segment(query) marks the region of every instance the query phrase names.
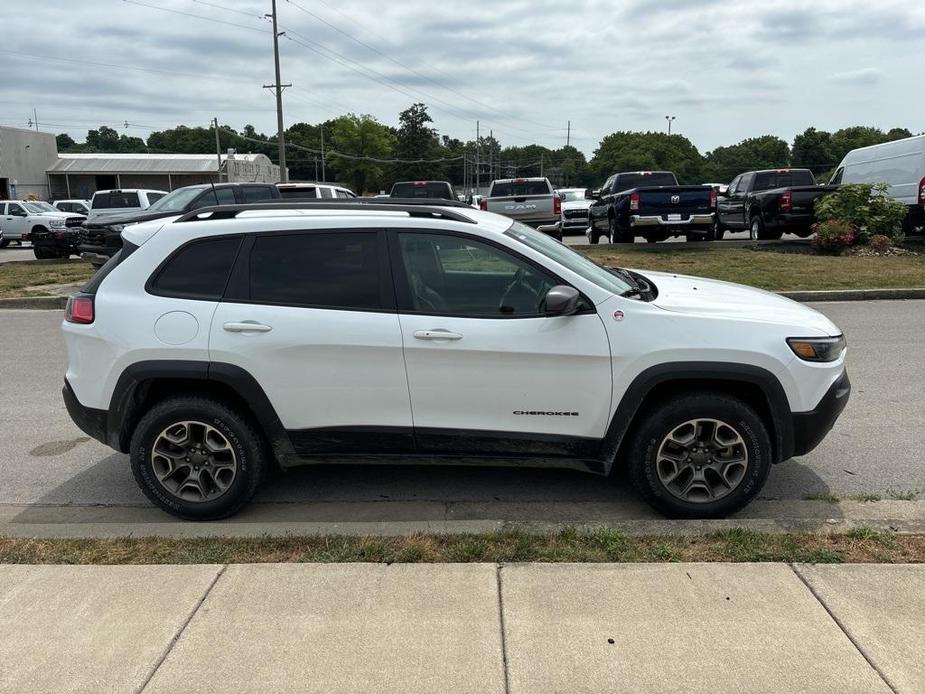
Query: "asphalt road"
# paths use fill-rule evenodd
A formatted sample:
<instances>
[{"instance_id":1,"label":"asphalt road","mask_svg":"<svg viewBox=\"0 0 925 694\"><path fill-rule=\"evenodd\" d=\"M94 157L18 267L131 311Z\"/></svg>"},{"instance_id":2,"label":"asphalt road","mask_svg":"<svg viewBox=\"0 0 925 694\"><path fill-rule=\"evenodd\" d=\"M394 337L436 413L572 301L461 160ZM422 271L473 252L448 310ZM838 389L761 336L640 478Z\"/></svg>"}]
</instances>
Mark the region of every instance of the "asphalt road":
<instances>
[{"instance_id":1,"label":"asphalt road","mask_svg":"<svg viewBox=\"0 0 925 694\"><path fill-rule=\"evenodd\" d=\"M0 249L0 264L12 262L31 260L35 260L35 256L31 244L24 246L15 245L11 244L5 248Z\"/></svg>"},{"instance_id":2,"label":"asphalt road","mask_svg":"<svg viewBox=\"0 0 925 694\"><path fill-rule=\"evenodd\" d=\"M925 371L921 354L925 325L925 301L837 302L815 305L844 329L850 344L849 368L854 388L851 401L833 431L814 453L776 466L761 496L766 499L796 500L822 494L925 498ZM59 311L0 311L0 419L4 424L0 445L0 510L24 505L30 508L82 506L148 507L129 470L127 458L86 437L71 422L59 396L66 358L58 327L62 317ZM257 497L266 512L285 516L287 508L308 508L295 502L349 502L390 509L379 513L389 518L403 514L403 504L382 505L368 502L429 502L444 510L482 504L492 513L522 513L518 506L538 502L545 515L568 515L574 505L624 503L632 514L649 515L623 480L610 481L575 471L363 466L303 468L272 476Z\"/></svg>"}]
</instances>

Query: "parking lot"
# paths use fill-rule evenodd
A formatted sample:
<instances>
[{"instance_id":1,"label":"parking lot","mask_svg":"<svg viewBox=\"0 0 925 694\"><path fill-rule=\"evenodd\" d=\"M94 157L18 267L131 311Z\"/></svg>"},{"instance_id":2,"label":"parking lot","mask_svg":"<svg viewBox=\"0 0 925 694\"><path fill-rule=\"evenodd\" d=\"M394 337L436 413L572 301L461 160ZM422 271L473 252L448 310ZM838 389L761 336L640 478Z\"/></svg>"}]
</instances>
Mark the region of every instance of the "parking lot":
<instances>
[{"instance_id":1,"label":"parking lot","mask_svg":"<svg viewBox=\"0 0 925 694\"><path fill-rule=\"evenodd\" d=\"M127 458L89 439L72 424L60 396L66 357L58 327L63 315L57 311L0 311L4 328L0 335L0 416L7 427L0 445L0 511L9 523L79 523L132 521L131 532L144 532L148 524L174 521L149 505L132 478ZM920 338L925 332L925 301L827 303L816 306L845 330L850 345L849 367L854 389L851 401L833 431L812 454L775 467L760 500L742 513L775 515L787 502L828 497L924 498L925 478L921 455L925 442L921 421L925 400L921 382ZM247 522L256 518L277 522L320 521L327 523L433 521L586 521L617 516L630 520L656 517L620 479L612 482L579 472L548 470L380 466L313 466L275 475L258 494L257 503L229 523Z\"/></svg>"}]
</instances>

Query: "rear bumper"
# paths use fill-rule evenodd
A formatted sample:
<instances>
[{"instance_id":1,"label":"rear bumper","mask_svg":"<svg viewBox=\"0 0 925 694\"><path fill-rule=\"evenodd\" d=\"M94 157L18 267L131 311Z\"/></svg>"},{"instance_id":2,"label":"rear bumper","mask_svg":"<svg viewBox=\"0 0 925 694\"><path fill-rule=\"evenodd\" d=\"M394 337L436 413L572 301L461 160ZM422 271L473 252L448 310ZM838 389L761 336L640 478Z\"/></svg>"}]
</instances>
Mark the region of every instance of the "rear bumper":
<instances>
[{"instance_id":1,"label":"rear bumper","mask_svg":"<svg viewBox=\"0 0 925 694\"><path fill-rule=\"evenodd\" d=\"M707 214L697 214L689 215L688 219L676 220L672 220L666 219L664 215L645 216L635 215L630 215L630 226L635 227L660 227L675 228L693 226L700 226L709 227L713 224L714 216L711 212Z\"/></svg>"},{"instance_id":2,"label":"rear bumper","mask_svg":"<svg viewBox=\"0 0 925 694\"><path fill-rule=\"evenodd\" d=\"M804 455L815 449L833 427L837 419L847 404L850 395L851 387L847 371L843 371L841 376L832 385L814 409L808 412L793 413L793 432L794 438L793 455L797 456Z\"/></svg>"},{"instance_id":3,"label":"rear bumper","mask_svg":"<svg viewBox=\"0 0 925 694\"><path fill-rule=\"evenodd\" d=\"M80 403L70 384L66 379L62 395L67 410L73 422L85 433L96 440L108 445L107 436L107 412L84 406Z\"/></svg>"},{"instance_id":4,"label":"rear bumper","mask_svg":"<svg viewBox=\"0 0 925 694\"><path fill-rule=\"evenodd\" d=\"M774 217L765 219L765 226L768 228L779 229L785 232L792 230L797 231L801 231L808 230L815 222L813 213L780 213Z\"/></svg>"}]
</instances>

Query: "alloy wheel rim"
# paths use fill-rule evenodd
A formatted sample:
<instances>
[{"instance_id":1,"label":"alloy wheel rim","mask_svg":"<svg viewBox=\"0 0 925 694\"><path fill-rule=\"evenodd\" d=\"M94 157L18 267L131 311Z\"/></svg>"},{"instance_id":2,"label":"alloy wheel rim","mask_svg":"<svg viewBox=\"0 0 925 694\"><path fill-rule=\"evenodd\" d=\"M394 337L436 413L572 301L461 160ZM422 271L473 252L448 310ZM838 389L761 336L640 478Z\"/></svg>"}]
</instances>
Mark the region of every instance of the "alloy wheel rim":
<instances>
[{"instance_id":1,"label":"alloy wheel rim","mask_svg":"<svg viewBox=\"0 0 925 694\"><path fill-rule=\"evenodd\" d=\"M758 220L754 220L750 228L750 234L751 240L758 240Z\"/></svg>"},{"instance_id":2,"label":"alloy wheel rim","mask_svg":"<svg viewBox=\"0 0 925 694\"><path fill-rule=\"evenodd\" d=\"M236 478L238 467L238 458L226 436L213 426L197 421L180 421L167 426L155 439L151 454L151 463L154 474L161 486L173 496L184 501L198 503L215 500L226 493Z\"/></svg>"},{"instance_id":3,"label":"alloy wheel rim","mask_svg":"<svg viewBox=\"0 0 925 694\"><path fill-rule=\"evenodd\" d=\"M732 426L724 421L710 418L699 418L687 421L675 427L663 438L656 455L656 470L661 483L667 491L675 497L689 503L710 503L723 498L734 491L743 481L749 465L748 451L742 435Z\"/></svg>"}]
</instances>

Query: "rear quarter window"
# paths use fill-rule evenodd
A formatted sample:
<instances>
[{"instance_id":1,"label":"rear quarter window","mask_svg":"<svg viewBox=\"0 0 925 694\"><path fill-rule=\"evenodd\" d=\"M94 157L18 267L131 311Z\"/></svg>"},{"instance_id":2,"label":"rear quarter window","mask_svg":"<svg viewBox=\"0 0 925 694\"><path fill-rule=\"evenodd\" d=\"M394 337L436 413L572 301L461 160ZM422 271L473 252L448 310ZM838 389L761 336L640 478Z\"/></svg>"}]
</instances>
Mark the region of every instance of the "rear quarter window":
<instances>
[{"instance_id":1,"label":"rear quarter window","mask_svg":"<svg viewBox=\"0 0 925 694\"><path fill-rule=\"evenodd\" d=\"M178 250L159 268L149 282L148 291L156 295L180 298L208 300L219 300L222 296L243 236L211 238L191 242Z\"/></svg>"}]
</instances>

